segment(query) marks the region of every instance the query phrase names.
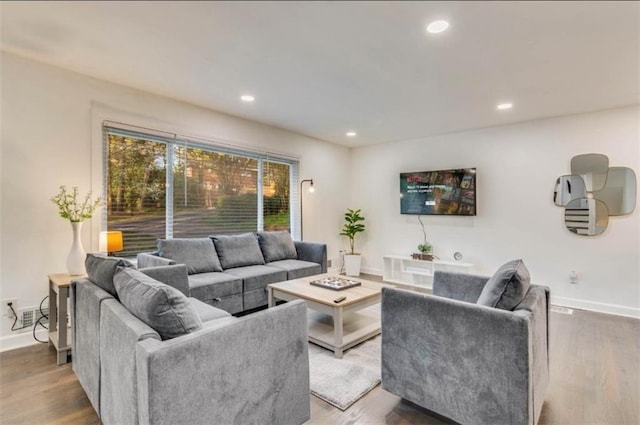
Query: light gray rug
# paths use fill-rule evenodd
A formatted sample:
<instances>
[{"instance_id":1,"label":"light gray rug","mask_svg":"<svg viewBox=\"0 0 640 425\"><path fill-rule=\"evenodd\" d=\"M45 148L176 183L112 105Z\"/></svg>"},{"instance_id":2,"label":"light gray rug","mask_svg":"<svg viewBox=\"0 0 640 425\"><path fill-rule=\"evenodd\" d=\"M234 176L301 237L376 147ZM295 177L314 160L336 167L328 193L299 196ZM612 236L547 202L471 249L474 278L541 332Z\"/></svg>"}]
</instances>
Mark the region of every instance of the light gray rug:
<instances>
[{"instance_id":1,"label":"light gray rug","mask_svg":"<svg viewBox=\"0 0 640 425\"><path fill-rule=\"evenodd\" d=\"M310 385L311 393L319 398L344 411L375 387L381 382L380 375L381 366L380 364L381 336L371 339L349 350L344 354L342 359L335 358L333 352L310 343L309 347L310 369Z\"/></svg>"}]
</instances>

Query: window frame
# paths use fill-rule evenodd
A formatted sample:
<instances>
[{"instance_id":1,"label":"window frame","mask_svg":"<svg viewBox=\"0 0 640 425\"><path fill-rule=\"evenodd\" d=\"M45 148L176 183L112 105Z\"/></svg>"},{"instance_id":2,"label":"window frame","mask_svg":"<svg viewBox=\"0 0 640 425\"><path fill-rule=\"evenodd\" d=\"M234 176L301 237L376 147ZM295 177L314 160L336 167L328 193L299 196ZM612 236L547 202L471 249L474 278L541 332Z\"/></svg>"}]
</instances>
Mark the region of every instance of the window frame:
<instances>
[{"instance_id":1,"label":"window frame","mask_svg":"<svg viewBox=\"0 0 640 425\"><path fill-rule=\"evenodd\" d=\"M297 183L299 174L300 163L298 159L284 154L272 153L242 146L229 145L223 142L180 135L126 124L110 122L105 120L101 123L102 179L102 186L101 191L103 199L107 199L109 164L108 150L109 134L140 139L167 144L165 164L166 172L165 215L165 238L169 239L173 237L173 221L175 216L173 166L175 151L174 147L191 148L200 149L212 152L249 158L257 160L257 227L254 232L262 231L264 227L264 209L263 172L265 162L285 164L289 166L289 228L293 239L298 241L300 224L299 209L299 191ZM108 227L108 207L105 202L102 207L100 230L105 231Z\"/></svg>"}]
</instances>

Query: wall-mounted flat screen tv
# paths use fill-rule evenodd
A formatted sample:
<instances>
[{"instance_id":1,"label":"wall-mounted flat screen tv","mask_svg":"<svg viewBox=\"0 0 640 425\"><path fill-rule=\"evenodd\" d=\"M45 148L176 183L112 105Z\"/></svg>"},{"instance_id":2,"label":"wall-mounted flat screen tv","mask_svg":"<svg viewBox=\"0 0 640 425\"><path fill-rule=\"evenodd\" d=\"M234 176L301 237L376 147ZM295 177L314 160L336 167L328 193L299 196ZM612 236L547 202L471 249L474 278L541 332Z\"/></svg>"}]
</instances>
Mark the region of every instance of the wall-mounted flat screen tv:
<instances>
[{"instance_id":1,"label":"wall-mounted flat screen tv","mask_svg":"<svg viewBox=\"0 0 640 425\"><path fill-rule=\"evenodd\" d=\"M402 173L400 175L400 206L401 214L430 215L453 215L476 216L476 168L466 168L464 169L457 169Z\"/></svg>"}]
</instances>

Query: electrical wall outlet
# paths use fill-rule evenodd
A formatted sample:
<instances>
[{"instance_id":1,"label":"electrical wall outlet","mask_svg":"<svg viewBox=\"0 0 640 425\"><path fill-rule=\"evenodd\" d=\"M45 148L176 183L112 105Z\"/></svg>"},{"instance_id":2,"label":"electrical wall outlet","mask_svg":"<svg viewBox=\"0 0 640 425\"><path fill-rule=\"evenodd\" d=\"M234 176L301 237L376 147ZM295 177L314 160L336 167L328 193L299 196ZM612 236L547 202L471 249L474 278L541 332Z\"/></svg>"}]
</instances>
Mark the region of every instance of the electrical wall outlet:
<instances>
[{"instance_id":1,"label":"electrical wall outlet","mask_svg":"<svg viewBox=\"0 0 640 425\"><path fill-rule=\"evenodd\" d=\"M13 317L13 313L10 307L9 306L10 303L14 311L17 311L17 299L7 299L2 301L2 314L5 316L9 317Z\"/></svg>"},{"instance_id":2,"label":"electrical wall outlet","mask_svg":"<svg viewBox=\"0 0 640 425\"><path fill-rule=\"evenodd\" d=\"M572 284L576 284L578 281L578 272L574 270L571 270L569 274L569 282Z\"/></svg>"}]
</instances>

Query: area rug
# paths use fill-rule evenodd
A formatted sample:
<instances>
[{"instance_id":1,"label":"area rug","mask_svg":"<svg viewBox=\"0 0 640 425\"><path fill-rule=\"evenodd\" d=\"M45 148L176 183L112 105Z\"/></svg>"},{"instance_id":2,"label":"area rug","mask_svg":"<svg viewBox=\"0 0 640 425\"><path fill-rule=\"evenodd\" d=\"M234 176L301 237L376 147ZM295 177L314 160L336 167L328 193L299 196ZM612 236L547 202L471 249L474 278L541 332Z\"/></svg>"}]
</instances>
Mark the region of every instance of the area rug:
<instances>
[{"instance_id":1,"label":"area rug","mask_svg":"<svg viewBox=\"0 0 640 425\"><path fill-rule=\"evenodd\" d=\"M381 367L380 363L381 337L379 336L374 339L365 342L349 350L344 354L342 359L338 359L334 356L333 352L310 343L309 347L310 369L310 388L313 395L344 411L375 387L381 382L380 375Z\"/></svg>"}]
</instances>

